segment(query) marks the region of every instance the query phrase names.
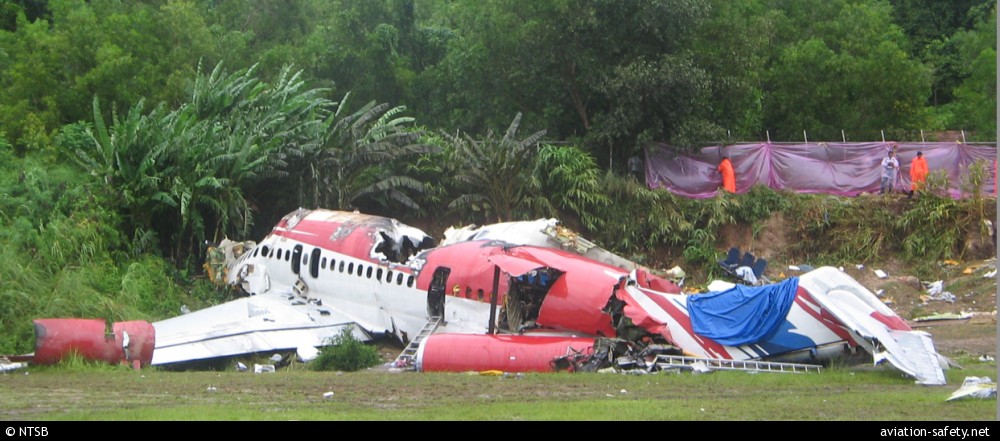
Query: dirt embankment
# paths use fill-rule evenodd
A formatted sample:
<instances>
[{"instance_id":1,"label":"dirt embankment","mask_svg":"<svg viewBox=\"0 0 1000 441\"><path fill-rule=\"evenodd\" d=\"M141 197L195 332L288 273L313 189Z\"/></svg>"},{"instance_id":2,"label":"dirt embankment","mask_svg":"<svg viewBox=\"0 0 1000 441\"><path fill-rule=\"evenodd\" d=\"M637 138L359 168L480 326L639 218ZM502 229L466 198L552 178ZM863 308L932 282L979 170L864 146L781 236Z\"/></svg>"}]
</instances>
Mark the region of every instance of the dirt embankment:
<instances>
[{"instance_id":1,"label":"dirt embankment","mask_svg":"<svg viewBox=\"0 0 1000 441\"><path fill-rule=\"evenodd\" d=\"M899 315L907 320L914 329L923 330L934 336L935 343L942 354L953 357L968 355L996 357L998 352L997 341L997 261L994 257L965 261L938 261L936 274L922 274L903 262L890 258L878 263L846 262L839 264L840 268L874 293ZM803 274L788 267L808 264L789 257L788 245L794 238L789 237L786 223L779 215L767 222L754 239L749 226L725 228L720 237L720 246L737 246L769 261L766 274L772 281ZM934 289L935 282L940 282L940 290Z\"/></svg>"}]
</instances>

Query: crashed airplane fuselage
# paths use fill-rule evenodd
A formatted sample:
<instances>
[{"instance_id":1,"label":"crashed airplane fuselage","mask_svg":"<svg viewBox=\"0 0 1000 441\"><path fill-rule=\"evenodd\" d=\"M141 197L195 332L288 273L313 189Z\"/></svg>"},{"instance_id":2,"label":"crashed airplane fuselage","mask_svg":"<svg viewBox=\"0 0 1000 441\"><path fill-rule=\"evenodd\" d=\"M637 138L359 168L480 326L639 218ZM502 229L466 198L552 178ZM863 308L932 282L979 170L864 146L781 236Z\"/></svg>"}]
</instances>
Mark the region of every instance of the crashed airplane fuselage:
<instances>
[{"instance_id":1,"label":"crashed airplane fuselage","mask_svg":"<svg viewBox=\"0 0 1000 441\"><path fill-rule=\"evenodd\" d=\"M944 379L909 365L908 343L928 344L928 337L916 335L872 294L844 274L828 267L773 285L691 296L681 294L679 286L638 266L621 265L621 258L596 260L585 256L593 245L567 247L567 241L533 237L519 243L517 233L501 239L468 232L437 247L427 234L391 219L355 213L301 209L284 217L265 239L236 258L227 269L227 281L250 295L239 300L156 323L155 365L255 352L322 346L349 325L357 338L368 339L377 334L392 334L405 343L419 336L429 321L441 320L433 335L423 339L415 363L427 370L505 369L546 370L547 364L496 366L497 352L567 355L594 351L588 340L612 339L632 344L669 345L679 354L734 360L818 361L861 347L930 385ZM427 359L443 348L456 363L440 363ZM905 346L885 342L895 337L909 341ZM462 335L442 343L450 335Z\"/></svg>"}]
</instances>

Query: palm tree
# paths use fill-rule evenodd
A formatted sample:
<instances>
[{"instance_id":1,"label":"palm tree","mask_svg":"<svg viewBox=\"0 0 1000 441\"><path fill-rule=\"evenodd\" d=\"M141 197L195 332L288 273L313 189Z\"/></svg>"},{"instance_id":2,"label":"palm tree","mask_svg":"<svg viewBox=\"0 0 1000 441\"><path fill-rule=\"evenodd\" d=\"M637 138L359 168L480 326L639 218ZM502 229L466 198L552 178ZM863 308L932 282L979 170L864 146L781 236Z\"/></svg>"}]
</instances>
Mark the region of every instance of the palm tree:
<instances>
[{"instance_id":1,"label":"palm tree","mask_svg":"<svg viewBox=\"0 0 1000 441\"><path fill-rule=\"evenodd\" d=\"M311 193L315 205L341 209L353 209L360 200L381 196L412 209L419 209L418 205L404 190L420 192L424 190L423 183L411 177L395 174L385 164L415 155L434 153L438 150L435 146L421 142L422 131L407 128L414 118L397 116L406 110L404 106L391 107L387 104L368 103L349 115L341 116L347 107L349 92L337 107L336 111L325 120L321 145L314 163L308 171L313 188L305 189Z\"/></svg>"},{"instance_id":2,"label":"palm tree","mask_svg":"<svg viewBox=\"0 0 1000 441\"><path fill-rule=\"evenodd\" d=\"M501 222L515 219L515 211L526 212L524 204L532 169L532 156L536 144L546 132L539 131L521 140L516 139L522 113L518 113L502 137L497 139L491 130L483 141L477 141L466 134L444 135L454 146L452 165L452 179L461 185L464 192L449 204L448 208L481 213L486 220Z\"/></svg>"},{"instance_id":3,"label":"palm tree","mask_svg":"<svg viewBox=\"0 0 1000 441\"><path fill-rule=\"evenodd\" d=\"M114 116L110 127L105 126L96 97L94 101L95 129L91 150L77 152L81 165L118 192L122 210L130 216L134 230L134 246L152 241L152 236L171 240L165 247L178 263L194 256L206 239L218 240L227 235L245 236L253 222L252 207L247 192L270 183L267 179L289 175L287 156L302 156L317 149L316 134L328 112L329 101L321 97L322 89L305 89L303 81L286 66L273 84L262 83L254 74L254 67L227 76L218 64L212 72L196 80L190 101L167 113L162 105L143 116L141 101L123 119Z\"/></svg>"}]
</instances>

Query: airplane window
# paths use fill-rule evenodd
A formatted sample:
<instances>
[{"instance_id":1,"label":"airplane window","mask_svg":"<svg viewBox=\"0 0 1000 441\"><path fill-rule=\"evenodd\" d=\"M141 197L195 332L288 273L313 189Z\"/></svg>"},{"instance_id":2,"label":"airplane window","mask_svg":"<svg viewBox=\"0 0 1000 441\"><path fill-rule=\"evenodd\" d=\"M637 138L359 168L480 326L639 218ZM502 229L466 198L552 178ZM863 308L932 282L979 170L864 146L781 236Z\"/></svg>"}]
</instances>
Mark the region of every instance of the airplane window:
<instances>
[{"instance_id":1,"label":"airplane window","mask_svg":"<svg viewBox=\"0 0 1000 441\"><path fill-rule=\"evenodd\" d=\"M281 260L283 255L283 250L279 248L276 252L276 258L279 260Z\"/></svg>"},{"instance_id":2,"label":"airplane window","mask_svg":"<svg viewBox=\"0 0 1000 441\"><path fill-rule=\"evenodd\" d=\"M363 265L359 264L357 267L357 271L356 275L360 277L362 276L363 272Z\"/></svg>"},{"instance_id":3,"label":"airplane window","mask_svg":"<svg viewBox=\"0 0 1000 441\"><path fill-rule=\"evenodd\" d=\"M366 277L370 279L372 276L373 271L372 267L368 267L366 271Z\"/></svg>"},{"instance_id":4,"label":"airplane window","mask_svg":"<svg viewBox=\"0 0 1000 441\"><path fill-rule=\"evenodd\" d=\"M379 268L376 273L376 279L378 280L382 280L383 273L383 269L381 268Z\"/></svg>"},{"instance_id":5,"label":"airplane window","mask_svg":"<svg viewBox=\"0 0 1000 441\"><path fill-rule=\"evenodd\" d=\"M339 272L343 273L344 272L345 262L343 261L341 261L339 267Z\"/></svg>"},{"instance_id":6,"label":"airplane window","mask_svg":"<svg viewBox=\"0 0 1000 441\"><path fill-rule=\"evenodd\" d=\"M327 262L327 258L325 257L324 256L321 260L321 265L320 263L321 269L326 269Z\"/></svg>"},{"instance_id":7,"label":"airplane window","mask_svg":"<svg viewBox=\"0 0 1000 441\"><path fill-rule=\"evenodd\" d=\"M484 299L484 293L483 289L479 288L481 289L477 289L477 292L478 300L481 300L480 301Z\"/></svg>"},{"instance_id":8,"label":"airplane window","mask_svg":"<svg viewBox=\"0 0 1000 441\"><path fill-rule=\"evenodd\" d=\"M257 257L259 253L260 248L255 248L253 252L253 257Z\"/></svg>"},{"instance_id":9,"label":"airplane window","mask_svg":"<svg viewBox=\"0 0 1000 441\"><path fill-rule=\"evenodd\" d=\"M292 255L292 251L290 250L285 253L285 259L286 261L290 261L291 255Z\"/></svg>"},{"instance_id":10,"label":"airplane window","mask_svg":"<svg viewBox=\"0 0 1000 441\"><path fill-rule=\"evenodd\" d=\"M397 273L397 276L396 281L397 285L402 285L403 275L403 273Z\"/></svg>"},{"instance_id":11,"label":"airplane window","mask_svg":"<svg viewBox=\"0 0 1000 441\"><path fill-rule=\"evenodd\" d=\"M330 261L330 267L329 267L332 272L333 270L334 272L336 263L335 259L331 258Z\"/></svg>"},{"instance_id":12,"label":"airplane window","mask_svg":"<svg viewBox=\"0 0 1000 441\"><path fill-rule=\"evenodd\" d=\"M387 273L385 281L391 283L393 277L393 273L390 269Z\"/></svg>"},{"instance_id":13,"label":"airplane window","mask_svg":"<svg viewBox=\"0 0 1000 441\"><path fill-rule=\"evenodd\" d=\"M268 246L264 245L262 248L262 253L264 256L265 257L270 257L269 255L269 251L273 251L274 250L270 250Z\"/></svg>"},{"instance_id":14,"label":"airplane window","mask_svg":"<svg viewBox=\"0 0 1000 441\"><path fill-rule=\"evenodd\" d=\"M414 282L414 278L413 275L409 275L407 279L407 285L408 287L412 287Z\"/></svg>"},{"instance_id":15,"label":"airplane window","mask_svg":"<svg viewBox=\"0 0 1000 441\"><path fill-rule=\"evenodd\" d=\"M472 291L471 287L467 286L466 289L465 293L465 297L468 299L471 299L472 295Z\"/></svg>"},{"instance_id":16,"label":"airplane window","mask_svg":"<svg viewBox=\"0 0 1000 441\"><path fill-rule=\"evenodd\" d=\"M303 254L302 260L302 264L304 265L308 264L308 256L307 254Z\"/></svg>"},{"instance_id":17,"label":"airplane window","mask_svg":"<svg viewBox=\"0 0 1000 441\"><path fill-rule=\"evenodd\" d=\"M348 266L348 274L353 274L354 272L354 263L350 263Z\"/></svg>"}]
</instances>

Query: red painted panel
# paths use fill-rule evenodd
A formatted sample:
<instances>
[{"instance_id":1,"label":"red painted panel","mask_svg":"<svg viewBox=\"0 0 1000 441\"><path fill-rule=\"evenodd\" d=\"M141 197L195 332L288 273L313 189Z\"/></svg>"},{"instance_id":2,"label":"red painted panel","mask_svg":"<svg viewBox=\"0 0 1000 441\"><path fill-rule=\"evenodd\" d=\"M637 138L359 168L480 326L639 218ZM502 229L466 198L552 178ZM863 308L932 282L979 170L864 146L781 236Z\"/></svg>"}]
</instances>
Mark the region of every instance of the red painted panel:
<instances>
[{"instance_id":1,"label":"red painted panel","mask_svg":"<svg viewBox=\"0 0 1000 441\"><path fill-rule=\"evenodd\" d=\"M893 330L906 331L912 331L911 327L897 315L888 315L875 311L871 313L871 317L886 325L889 328Z\"/></svg>"},{"instance_id":2,"label":"red painted panel","mask_svg":"<svg viewBox=\"0 0 1000 441\"><path fill-rule=\"evenodd\" d=\"M289 238L311 245L354 257L377 262L369 257L373 249L377 233L377 229L373 226L373 222L381 221L381 218L357 214L350 216L346 213L342 216L336 216L331 211L331 217L324 220L303 219L295 225L294 229L287 229L287 220L282 221L272 234Z\"/></svg>"},{"instance_id":3,"label":"red painted panel","mask_svg":"<svg viewBox=\"0 0 1000 441\"><path fill-rule=\"evenodd\" d=\"M636 280L638 286L666 293L675 294L680 294L682 291L680 287L671 281L655 275L642 268L636 269Z\"/></svg>"},{"instance_id":4,"label":"red painted panel","mask_svg":"<svg viewBox=\"0 0 1000 441\"><path fill-rule=\"evenodd\" d=\"M357 213L326 210L313 210L303 214L297 211L285 216L272 231L273 235L283 237L377 264L384 263L381 259L372 257L376 242L381 240L380 231L392 232L403 229L407 232L416 233L420 230L399 223L393 219L379 216ZM409 274L412 270L404 265L398 265L394 270ZM302 216L293 226L289 227L289 220Z\"/></svg>"},{"instance_id":5,"label":"red painted panel","mask_svg":"<svg viewBox=\"0 0 1000 441\"><path fill-rule=\"evenodd\" d=\"M471 241L458 243L430 250L421 255L425 261L417 276L416 285L418 289L425 290L429 288L433 275L434 270L439 267L445 267L453 269L448 278L446 292L452 293L454 287L458 286L460 290L459 296L463 297L467 287L473 291L473 298L478 298L475 293L481 289L484 293L483 301L488 303L492 288L495 264L489 260L491 255L504 253L502 248L487 241ZM503 304L503 293L508 291L507 277L501 277L499 290L500 294L497 304Z\"/></svg>"},{"instance_id":6,"label":"red painted panel","mask_svg":"<svg viewBox=\"0 0 1000 441\"><path fill-rule=\"evenodd\" d=\"M456 372L498 370L506 372L551 372L555 370L551 364L558 358L576 353L592 354L594 339L586 338L551 336L480 335L476 334L435 334L426 338L421 345L419 356L420 370L427 372Z\"/></svg>"},{"instance_id":7,"label":"red painted panel","mask_svg":"<svg viewBox=\"0 0 1000 441\"><path fill-rule=\"evenodd\" d=\"M608 337L613 337L617 335L612 323L611 316L603 311L614 292L616 285L613 280L608 278L594 280L578 271L563 274L556 280L542 304L537 320L537 324L556 329L574 331Z\"/></svg>"},{"instance_id":8,"label":"red painted panel","mask_svg":"<svg viewBox=\"0 0 1000 441\"><path fill-rule=\"evenodd\" d=\"M822 308L809 292L800 286L797 291L795 301L800 305L801 309L807 313L818 321L835 334L846 342L853 343L853 340L849 333L844 327L843 323L829 312L829 310Z\"/></svg>"},{"instance_id":9,"label":"red painted panel","mask_svg":"<svg viewBox=\"0 0 1000 441\"><path fill-rule=\"evenodd\" d=\"M620 268L557 249L536 247L517 247L509 250L511 255L541 262L546 266L563 272L553 285L542 304L537 321L540 325L556 329L574 331L611 337L616 335L609 315L603 311L609 300L613 296L620 279L627 276L627 272Z\"/></svg>"},{"instance_id":10,"label":"red painted panel","mask_svg":"<svg viewBox=\"0 0 1000 441\"><path fill-rule=\"evenodd\" d=\"M619 268L558 249L529 246L505 246L501 243L485 240L458 243L431 250L422 255L425 261L417 279L417 288L424 289L429 285L435 268L442 266L452 268L446 292L452 293L452 287L459 286L459 296L463 296L466 288L470 286L474 293L481 289L486 294L482 300L488 303L495 269L499 265L506 275L501 277L498 304L503 305L510 275L519 275L531 269L552 268L561 272L544 299L539 312L537 323L546 328L612 337L616 335L609 315L603 311L619 283L629 273ZM646 283L662 286L670 282L657 280L656 276L646 275Z\"/></svg>"},{"instance_id":11,"label":"red painted panel","mask_svg":"<svg viewBox=\"0 0 1000 441\"><path fill-rule=\"evenodd\" d=\"M111 332L106 334L106 321L98 319L35 319L36 345L33 362L37 364L53 364L75 352L87 360L128 364L132 365L137 360L142 367L150 365L155 345L155 329L150 323L143 321L118 322L113 324ZM126 331L129 341L127 348L123 347Z\"/></svg>"},{"instance_id":12,"label":"red painted panel","mask_svg":"<svg viewBox=\"0 0 1000 441\"><path fill-rule=\"evenodd\" d=\"M654 292L640 288L640 294L645 296L655 305L649 305L649 309L658 308L661 317L669 316L675 326L654 317L652 310L648 310L626 290L618 290L618 298L626 303L624 313L634 324L643 328L652 333L658 333L673 344L680 346L675 339L673 333L683 334L701 346L704 353L713 358L720 358L731 359L732 357L723 345L709 338L704 337L694 332L686 306L679 301L673 301L669 298L670 294Z\"/></svg>"}]
</instances>

